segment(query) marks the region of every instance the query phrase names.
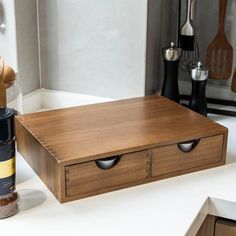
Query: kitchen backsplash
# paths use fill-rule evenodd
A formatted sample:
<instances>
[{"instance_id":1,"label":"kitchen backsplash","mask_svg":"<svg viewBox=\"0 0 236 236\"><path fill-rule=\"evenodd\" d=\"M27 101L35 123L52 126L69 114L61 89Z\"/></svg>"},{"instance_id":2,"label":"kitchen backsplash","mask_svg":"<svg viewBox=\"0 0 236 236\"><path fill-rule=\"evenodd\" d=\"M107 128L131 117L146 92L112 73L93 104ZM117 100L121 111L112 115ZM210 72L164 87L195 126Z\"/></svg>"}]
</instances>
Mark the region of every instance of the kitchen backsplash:
<instances>
[{"instance_id":1,"label":"kitchen backsplash","mask_svg":"<svg viewBox=\"0 0 236 236\"><path fill-rule=\"evenodd\" d=\"M214 0L202 1L196 0L196 17L194 22L195 24L197 35L197 40L199 45L200 57L201 61L205 62L206 51L208 46L216 35L218 29L218 25L219 7L218 1ZM225 22L225 29L227 38L231 44L234 50L234 55L236 55L236 0L228 0L227 5L226 15ZM230 85L232 81L223 81L209 80L208 83L218 85ZM186 16L185 11L186 13L186 0L182 0L183 13L181 17L182 21L182 25ZM236 66L236 61L234 58L234 63L232 64ZM183 78L187 75L182 74ZM232 79L233 72L231 77Z\"/></svg>"},{"instance_id":2,"label":"kitchen backsplash","mask_svg":"<svg viewBox=\"0 0 236 236\"><path fill-rule=\"evenodd\" d=\"M98 1L90 0L0 0L4 8L4 20L6 24L5 30L0 32L0 51L2 56L18 71L24 95L40 87L50 89L66 91L104 97L117 98L140 96L153 93L161 89L163 78L163 61L161 53L161 49L172 41L176 42L178 4L178 0L102 0ZM218 1L214 0L202 1L196 0L197 6L195 25L197 29L201 60L204 62L206 48L213 38L216 32L218 23ZM228 4L226 20L226 30L227 36L234 49L234 55L236 55L236 0L228 0ZM224 82L209 81L210 86L214 87L213 95L220 96L227 93L228 98L232 99L236 98L230 89L231 80ZM181 93L190 93L189 74L180 72ZM182 24L184 20L186 0L182 0ZM214 89L224 90L216 93Z\"/></svg>"},{"instance_id":3,"label":"kitchen backsplash","mask_svg":"<svg viewBox=\"0 0 236 236\"><path fill-rule=\"evenodd\" d=\"M215 0L201 1L196 0L196 17L195 24L197 35L198 45L199 43L200 58L202 62L205 62L206 51L208 46L212 41L217 33L218 27L219 6L219 2ZM232 73L230 79L221 81L209 79L208 82L208 86L206 92L208 97L225 99L230 100L236 100L236 94L232 92L230 87L232 82L233 72L236 67L236 4L236 0L228 0L227 5L225 23L225 30L227 38L233 48L233 68ZM180 70L180 80L184 81L180 83L180 89L182 93L187 94L191 94L191 84L189 80L189 74ZM183 13L181 17L183 23L185 17L186 7L186 0L182 0Z\"/></svg>"}]
</instances>

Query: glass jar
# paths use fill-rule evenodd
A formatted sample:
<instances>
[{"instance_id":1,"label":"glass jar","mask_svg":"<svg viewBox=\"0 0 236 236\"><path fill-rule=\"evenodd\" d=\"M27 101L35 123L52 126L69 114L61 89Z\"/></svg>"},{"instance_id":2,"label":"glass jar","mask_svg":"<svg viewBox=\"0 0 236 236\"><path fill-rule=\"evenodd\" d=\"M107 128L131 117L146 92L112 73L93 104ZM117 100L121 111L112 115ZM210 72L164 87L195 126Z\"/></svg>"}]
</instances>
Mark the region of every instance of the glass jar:
<instances>
[{"instance_id":1,"label":"glass jar","mask_svg":"<svg viewBox=\"0 0 236 236\"><path fill-rule=\"evenodd\" d=\"M22 97L22 92L21 87L19 81L17 76L14 82L11 86L7 88L6 92L7 100L7 107L9 108L13 108L15 110L15 114L18 115L23 114Z\"/></svg>"},{"instance_id":2,"label":"glass jar","mask_svg":"<svg viewBox=\"0 0 236 236\"><path fill-rule=\"evenodd\" d=\"M14 110L7 108L0 108L0 166L0 219L8 217L14 215L18 210L18 195L15 191L15 145L14 122Z\"/></svg>"}]
</instances>

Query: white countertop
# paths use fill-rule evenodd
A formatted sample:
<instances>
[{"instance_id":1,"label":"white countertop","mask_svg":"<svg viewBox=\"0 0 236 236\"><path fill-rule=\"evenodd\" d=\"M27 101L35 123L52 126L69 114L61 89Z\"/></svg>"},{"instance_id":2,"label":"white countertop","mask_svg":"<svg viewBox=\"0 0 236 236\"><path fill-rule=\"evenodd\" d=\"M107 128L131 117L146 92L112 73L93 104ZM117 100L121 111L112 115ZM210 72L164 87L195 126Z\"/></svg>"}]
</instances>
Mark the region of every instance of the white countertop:
<instances>
[{"instance_id":1,"label":"white countertop","mask_svg":"<svg viewBox=\"0 0 236 236\"><path fill-rule=\"evenodd\" d=\"M138 236L148 235L173 236L193 235L193 233L200 225L207 213L211 213L236 219L236 144L234 140L236 137L236 118L231 117L213 116L209 116L218 122L229 128L228 152L227 157L227 165L176 177L113 192L63 204L60 204L39 178L34 173L28 165L18 153L17 156L17 187L21 200L21 211L14 216L0 221L0 235L23 235L27 236L48 235L66 235L92 236L96 235L109 236L133 235Z\"/></svg>"}]
</instances>

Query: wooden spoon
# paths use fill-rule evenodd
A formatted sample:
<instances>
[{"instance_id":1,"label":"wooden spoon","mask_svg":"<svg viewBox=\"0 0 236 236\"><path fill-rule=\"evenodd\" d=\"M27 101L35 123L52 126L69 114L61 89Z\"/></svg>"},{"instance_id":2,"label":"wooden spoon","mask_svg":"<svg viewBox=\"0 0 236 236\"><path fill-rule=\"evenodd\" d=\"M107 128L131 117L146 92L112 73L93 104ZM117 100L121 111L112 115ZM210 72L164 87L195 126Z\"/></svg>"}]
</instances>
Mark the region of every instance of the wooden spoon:
<instances>
[{"instance_id":1,"label":"wooden spoon","mask_svg":"<svg viewBox=\"0 0 236 236\"><path fill-rule=\"evenodd\" d=\"M213 40L210 44L207 49L206 58L206 65L210 66L209 78L213 79L222 80L226 80L230 77L232 70L233 53L233 49L226 37L224 25L225 21L225 17L227 2L227 0L219 0L219 19L218 32Z\"/></svg>"},{"instance_id":2,"label":"wooden spoon","mask_svg":"<svg viewBox=\"0 0 236 236\"><path fill-rule=\"evenodd\" d=\"M1 57L0 60L0 107L6 107L7 103L6 94L6 87L4 83L4 61Z\"/></svg>"},{"instance_id":3,"label":"wooden spoon","mask_svg":"<svg viewBox=\"0 0 236 236\"><path fill-rule=\"evenodd\" d=\"M235 69L234 73L231 86L231 90L234 92L236 92L236 71Z\"/></svg>"},{"instance_id":4,"label":"wooden spoon","mask_svg":"<svg viewBox=\"0 0 236 236\"><path fill-rule=\"evenodd\" d=\"M7 88L11 87L14 83L16 79L16 75L14 71L10 66L6 65L5 65L3 77L3 80L6 87Z\"/></svg>"},{"instance_id":5,"label":"wooden spoon","mask_svg":"<svg viewBox=\"0 0 236 236\"><path fill-rule=\"evenodd\" d=\"M15 81L16 77L14 70L9 66L4 64L4 61L1 57L0 59L0 107L6 107L7 103L6 89L7 89L13 85Z\"/></svg>"}]
</instances>

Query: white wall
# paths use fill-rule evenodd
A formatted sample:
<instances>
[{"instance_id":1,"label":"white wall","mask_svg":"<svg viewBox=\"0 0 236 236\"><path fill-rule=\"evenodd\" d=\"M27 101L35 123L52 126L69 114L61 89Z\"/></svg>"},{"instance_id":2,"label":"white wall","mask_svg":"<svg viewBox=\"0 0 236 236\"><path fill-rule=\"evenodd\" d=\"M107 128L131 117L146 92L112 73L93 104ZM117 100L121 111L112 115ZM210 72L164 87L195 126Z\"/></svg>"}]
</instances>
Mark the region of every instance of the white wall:
<instances>
[{"instance_id":1,"label":"white wall","mask_svg":"<svg viewBox=\"0 0 236 236\"><path fill-rule=\"evenodd\" d=\"M0 28L0 56L4 58L6 63L10 65L17 71L18 69L17 63L16 46L16 40L15 19L15 7L14 0L1 0L0 3L2 5L3 9L4 17L3 22L5 26Z\"/></svg>"},{"instance_id":2,"label":"white wall","mask_svg":"<svg viewBox=\"0 0 236 236\"><path fill-rule=\"evenodd\" d=\"M4 58L6 64L10 65L18 73L18 77L21 84L23 95L40 88L39 71L38 41L37 18L37 7L36 0L1 0L0 3L2 5L4 14L4 23L5 27L0 27L0 56Z\"/></svg>"},{"instance_id":3,"label":"white wall","mask_svg":"<svg viewBox=\"0 0 236 236\"><path fill-rule=\"evenodd\" d=\"M87 94L104 97L117 98L139 96L144 95L145 89L145 68L146 42L147 0L81 0L42 0L38 1L39 7L40 44L42 83L43 88L60 90Z\"/></svg>"}]
</instances>

